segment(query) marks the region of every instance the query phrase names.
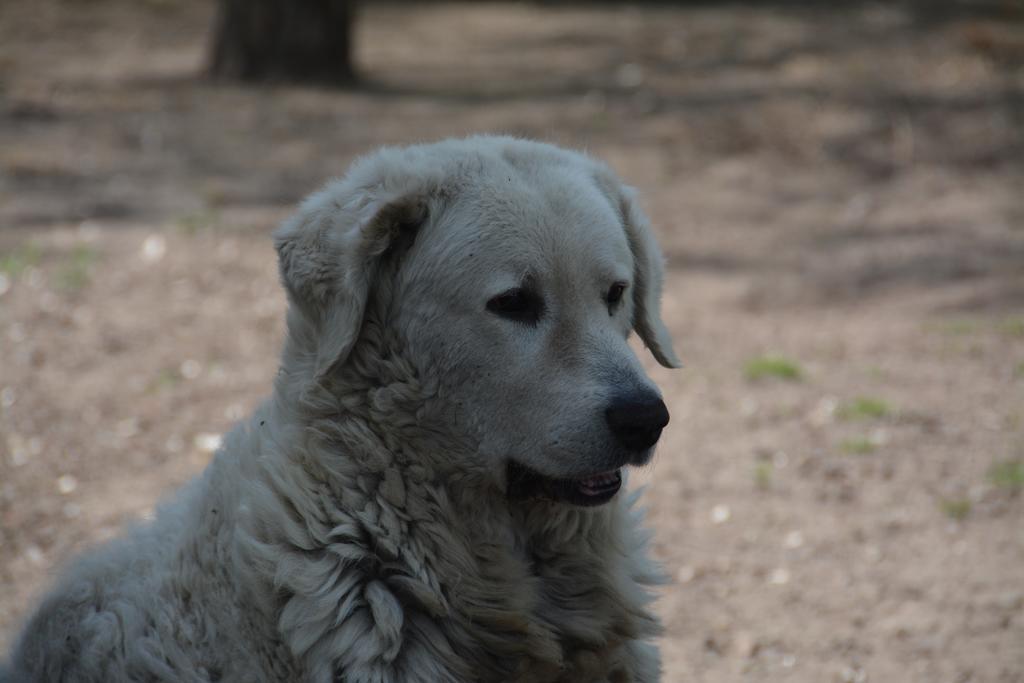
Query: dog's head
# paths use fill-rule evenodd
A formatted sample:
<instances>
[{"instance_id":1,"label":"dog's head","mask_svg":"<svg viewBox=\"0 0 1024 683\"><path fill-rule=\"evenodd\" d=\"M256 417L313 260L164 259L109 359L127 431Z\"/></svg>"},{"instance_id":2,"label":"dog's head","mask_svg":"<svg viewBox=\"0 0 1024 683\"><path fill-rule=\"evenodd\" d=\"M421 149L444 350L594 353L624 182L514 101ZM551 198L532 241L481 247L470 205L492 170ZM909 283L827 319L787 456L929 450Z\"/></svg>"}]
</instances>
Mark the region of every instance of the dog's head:
<instances>
[{"instance_id":1,"label":"dog's head","mask_svg":"<svg viewBox=\"0 0 1024 683\"><path fill-rule=\"evenodd\" d=\"M579 504L607 502L619 488L621 466L646 463L669 417L658 391L626 342L634 330L663 366L678 367L669 336L658 314L662 279L661 255L633 194L605 166L585 156L543 144L507 138L479 137L401 149L385 149L356 163L346 177L312 196L276 234L282 277L291 302L289 334L305 338L289 372L314 385L344 369L371 313L397 344L396 352L422 377L429 377L437 390L417 419L434 422L428 428L458 431L458 438L473 444L476 457L509 487L511 495L541 494Z\"/></svg>"}]
</instances>

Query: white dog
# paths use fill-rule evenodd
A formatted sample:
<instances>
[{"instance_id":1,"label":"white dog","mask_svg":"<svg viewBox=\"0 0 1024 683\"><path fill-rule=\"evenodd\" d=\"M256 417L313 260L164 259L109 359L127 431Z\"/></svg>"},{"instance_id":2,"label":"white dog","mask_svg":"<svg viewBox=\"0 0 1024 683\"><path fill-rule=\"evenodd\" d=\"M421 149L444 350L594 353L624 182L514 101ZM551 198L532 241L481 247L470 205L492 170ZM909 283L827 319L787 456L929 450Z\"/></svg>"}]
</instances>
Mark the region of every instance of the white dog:
<instances>
[{"instance_id":1,"label":"white dog","mask_svg":"<svg viewBox=\"0 0 1024 683\"><path fill-rule=\"evenodd\" d=\"M287 341L272 398L230 434L206 471L160 510L155 520L78 562L28 622L3 681L343 682L358 683L477 681L646 682L659 680L659 655L650 640L658 631L647 588L659 579L645 555L646 538L629 498L619 495L622 467L647 463L669 415L626 340L634 329L663 366L678 365L659 312L661 257L632 193L603 165L579 153L506 137L478 137L400 149L384 149L356 163L345 178L314 194L276 234L282 280L290 300Z\"/></svg>"}]
</instances>

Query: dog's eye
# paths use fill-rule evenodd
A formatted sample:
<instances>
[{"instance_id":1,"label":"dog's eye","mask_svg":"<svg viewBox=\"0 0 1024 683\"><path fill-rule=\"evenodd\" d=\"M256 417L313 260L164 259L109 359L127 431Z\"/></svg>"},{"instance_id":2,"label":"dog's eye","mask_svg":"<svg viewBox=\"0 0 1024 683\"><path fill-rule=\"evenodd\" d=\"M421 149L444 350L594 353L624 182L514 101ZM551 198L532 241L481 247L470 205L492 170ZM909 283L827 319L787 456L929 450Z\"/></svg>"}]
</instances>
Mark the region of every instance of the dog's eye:
<instances>
[{"instance_id":1,"label":"dog's eye","mask_svg":"<svg viewBox=\"0 0 1024 683\"><path fill-rule=\"evenodd\" d=\"M608 305L610 314L616 308L621 301L626 288L626 284L622 282L615 282L610 288L607 293L605 298Z\"/></svg>"},{"instance_id":2,"label":"dog's eye","mask_svg":"<svg viewBox=\"0 0 1024 683\"><path fill-rule=\"evenodd\" d=\"M542 298L535 292L524 288L514 288L492 298L487 302L486 306L489 311L504 318L531 325L536 325L542 315L544 307Z\"/></svg>"}]
</instances>

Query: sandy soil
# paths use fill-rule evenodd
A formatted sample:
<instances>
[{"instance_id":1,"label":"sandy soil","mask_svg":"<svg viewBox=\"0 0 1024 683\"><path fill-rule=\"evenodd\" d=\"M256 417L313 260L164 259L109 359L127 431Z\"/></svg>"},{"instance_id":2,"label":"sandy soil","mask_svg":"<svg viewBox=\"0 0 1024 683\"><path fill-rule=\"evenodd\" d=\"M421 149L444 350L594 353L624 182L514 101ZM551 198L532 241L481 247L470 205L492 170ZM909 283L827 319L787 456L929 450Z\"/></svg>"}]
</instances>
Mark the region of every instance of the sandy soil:
<instances>
[{"instance_id":1,"label":"sandy soil","mask_svg":"<svg viewBox=\"0 0 1024 683\"><path fill-rule=\"evenodd\" d=\"M676 373L650 368L666 392L674 418L654 465L642 473L659 557L674 580L660 600L666 681L1024 682L1024 76L1024 27L1012 1L983 14L853 3L839 13L786 4L632 8L514 4L373 6L361 18L357 53L368 86L355 91L220 86L198 80L211 7L191 0L4 1L0 12L0 648L55 572L73 553L150 514L155 500L203 468L219 435L268 392L282 333L283 302L268 233L293 202L376 145L498 130L589 148L641 189L669 257L666 315L688 367Z\"/></svg>"}]
</instances>

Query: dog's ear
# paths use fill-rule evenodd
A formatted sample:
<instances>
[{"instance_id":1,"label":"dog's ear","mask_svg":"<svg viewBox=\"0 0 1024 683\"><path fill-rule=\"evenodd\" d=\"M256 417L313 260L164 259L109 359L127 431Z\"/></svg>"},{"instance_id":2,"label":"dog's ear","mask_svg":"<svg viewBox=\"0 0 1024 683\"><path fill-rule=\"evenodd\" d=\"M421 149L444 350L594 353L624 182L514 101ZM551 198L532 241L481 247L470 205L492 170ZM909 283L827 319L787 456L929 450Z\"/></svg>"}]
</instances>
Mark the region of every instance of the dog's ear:
<instances>
[{"instance_id":1,"label":"dog's ear","mask_svg":"<svg viewBox=\"0 0 1024 683\"><path fill-rule=\"evenodd\" d=\"M663 257L655 239L649 220L639 207L634 189L624 185L609 170L602 168L596 174L599 187L604 191L621 217L634 261L634 280L633 291L634 313L633 327L659 363L664 367L677 368L682 365L673 349L671 337L661 318L660 306L664 277Z\"/></svg>"},{"instance_id":2,"label":"dog's ear","mask_svg":"<svg viewBox=\"0 0 1024 683\"><path fill-rule=\"evenodd\" d=\"M428 199L424 188L393 182L356 186L349 178L331 184L303 202L298 211L275 232L274 239L278 254L281 279L294 309L314 331L315 339L314 379L320 379L346 360L359 335L370 292L376 280L381 258L385 253L413 237L428 214Z\"/></svg>"}]
</instances>

